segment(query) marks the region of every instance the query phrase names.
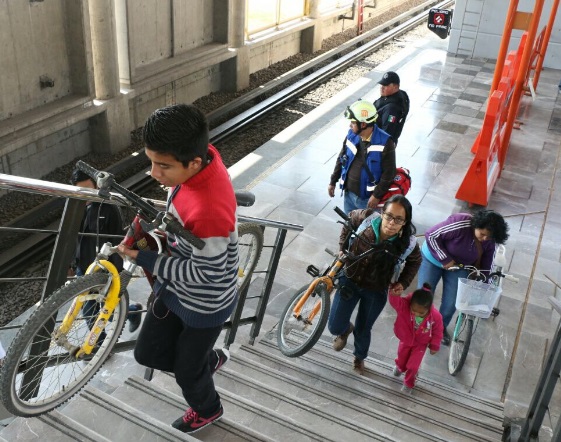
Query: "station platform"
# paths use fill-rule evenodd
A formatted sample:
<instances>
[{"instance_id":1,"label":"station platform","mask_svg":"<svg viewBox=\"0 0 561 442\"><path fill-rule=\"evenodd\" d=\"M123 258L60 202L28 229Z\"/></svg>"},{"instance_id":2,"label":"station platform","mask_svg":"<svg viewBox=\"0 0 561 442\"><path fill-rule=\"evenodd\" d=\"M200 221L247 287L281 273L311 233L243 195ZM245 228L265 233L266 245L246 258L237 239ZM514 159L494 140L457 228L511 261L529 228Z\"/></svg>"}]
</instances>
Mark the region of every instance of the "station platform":
<instances>
[{"instance_id":1,"label":"station platform","mask_svg":"<svg viewBox=\"0 0 561 442\"><path fill-rule=\"evenodd\" d=\"M345 107L360 98L373 101L379 97L378 81L386 70L398 71L402 87L410 96L411 109L397 148L397 164L411 170L412 188L407 196L413 205L413 219L421 244L426 229L454 213L475 210L454 197L473 157L470 149L482 125L495 65L493 60L461 58L447 55L446 43L435 36L412 44L330 99L241 161L230 168L235 188L245 188L256 193L256 204L251 208L240 208L240 214L304 225L303 232L288 232L267 311L272 329L289 297L311 279L305 269L310 263L322 269L332 261L325 248L337 250L340 227L334 206L344 207L342 197L329 198L327 188L336 159L348 129L348 121L342 117ZM561 102L558 87L561 71L547 69L542 72L536 97L522 97L519 113L522 129L513 131L505 168L494 189L487 208L500 212L510 224L510 237L507 243L508 271L519 278L518 284L505 280L498 318L480 321L466 364L459 376L451 377L447 369L448 347L443 347L437 355L425 357L420 375L504 403L506 416L524 416L538 380L550 340L559 324L560 316L547 300L549 296L561 296L554 283L561 281L559 242L561 231L560 155L561 151ZM394 311L388 304L373 328L371 355L391 363L395 357L398 343L393 333ZM558 417L561 400L556 397L550 412ZM440 285L436 290L435 306L440 306ZM408 291L417 288L415 279ZM324 339L331 339L326 329Z\"/></svg>"},{"instance_id":2,"label":"station platform","mask_svg":"<svg viewBox=\"0 0 561 442\"><path fill-rule=\"evenodd\" d=\"M400 52L302 118L229 169L235 188L251 190L257 197L252 208L240 208L239 214L303 225L303 232L288 231L261 333L265 337L273 328L293 292L311 281L305 269L310 263L322 269L332 261L325 248L336 250L340 229L334 207L343 207L342 197L329 198L327 188L336 158L348 129L348 121L342 116L345 107L361 97L373 101L380 95L377 82L387 70L399 72L402 87L411 98L411 109L397 148L397 165L407 167L412 175L412 188L407 196L413 205L413 219L421 243L426 229L454 213L474 210L465 203L454 198L472 158L471 147L481 127L495 65L493 61L455 57L446 54L447 43L434 36L408 45ZM505 281L499 305L501 312L498 318L480 321L465 365L459 376L451 377L447 370L448 347L443 347L437 355L424 357L420 376L505 404L505 415L523 418L541 372L551 339L559 324L560 316L548 301L548 297L561 295L555 284L561 283L561 260L559 242L561 235L561 201L559 168L561 164L561 103L558 87L561 71L547 69L542 72L536 98L523 97L520 108L521 129L513 132L505 168L493 191L488 207L502 213L510 225L510 237L507 243L508 271L519 278L519 283ZM398 342L393 333L394 311L388 304L374 326L367 368L376 359L389 363L395 358ZM128 351L108 375L109 368L96 375L106 382L108 376L116 385L132 374L142 376L143 370ZM149 292L145 280L136 280L128 287L132 301L145 302ZM561 400L558 390L549 410L554 423L560 414ZM271 251L266 248L256 270L265 270ZM267 229L265 243L272 246L276 233L275 229ZM260 291L262 275L258 273L249 291ZM0 336L6 347L15 330ZM435 306L440 306L440 287L436 288ZM244 327L238 331L239 340L244 340ZM322 339L332 340L326 329ZM416 288L416 279L408 290ZM0 408L0 420L6 417ZM134 337L125 331L124 338ZM14 322L21 323L25 315ZM353 363L349 358L349 373Z\"/></svg>"}]
</instances>

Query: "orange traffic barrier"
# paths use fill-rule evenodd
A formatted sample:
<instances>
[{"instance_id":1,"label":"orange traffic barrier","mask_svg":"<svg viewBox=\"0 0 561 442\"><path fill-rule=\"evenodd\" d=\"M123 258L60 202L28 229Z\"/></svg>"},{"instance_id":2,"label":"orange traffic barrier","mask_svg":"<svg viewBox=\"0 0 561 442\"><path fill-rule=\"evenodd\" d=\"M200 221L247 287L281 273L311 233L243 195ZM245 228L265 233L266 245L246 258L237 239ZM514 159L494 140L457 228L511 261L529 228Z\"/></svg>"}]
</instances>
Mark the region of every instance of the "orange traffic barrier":
<instances>
[{"instance_id":1,"label":"orange traffic barrier","mask_svg":"<svg viewBox=\"0 0 561 442\"><path fill-rule=\"evenodd\" d=\"M500 119L500 113L505 112L505 96L502 91L496 90L491 96L483 123L483 127L477 140L479 143L476 154L456 194L456 198L474 204L486 206L496 181L499 176L501 168L499 161L499 154L503 132L500 128L497 123Z\"/></svg>"}]
</instances>

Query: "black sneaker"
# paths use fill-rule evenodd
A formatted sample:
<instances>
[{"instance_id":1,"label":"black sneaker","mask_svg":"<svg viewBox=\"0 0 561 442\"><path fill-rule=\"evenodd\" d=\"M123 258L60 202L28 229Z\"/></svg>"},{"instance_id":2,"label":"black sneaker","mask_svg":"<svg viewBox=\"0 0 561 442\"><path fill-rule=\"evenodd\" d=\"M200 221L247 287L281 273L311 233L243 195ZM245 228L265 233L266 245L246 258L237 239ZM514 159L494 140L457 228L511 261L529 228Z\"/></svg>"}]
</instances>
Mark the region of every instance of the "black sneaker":
<instances>
[{"instance_id":1,"label":"black sneaker","mask_svg":"<svg viewBox=\"0 0 561 442\"><path fill-rule=\"evenodd\" d=\"M187 409L184 415L173 422L172 425L175 428L185 433L194 433L220 419L224 412L221 404L218 411L212 415L208 417L203 417L201 416L191 408Z\"/></svg>"},{"instance_id":2,"label":"black sneaker","mask_svg":"<svg viewBox=\"0 0 561 442\"><path fill-rule=\"evenodd\" d=\"M448 332L445 327L444 331L443 336L441 343L441 345L448 346L450 345L450 342L451 338Z\"/></svg>"},{"instance_id":3,"label":"black sneaker","mask_svg":"<svg viewBox=\"0 0 561 442\"><path fill-rule=\"evenodd\" d=\"M225 349L219 349L214 351L217 357L217 361L213 367L211 367L211 375L213 375L217 371L229 360L230 356L230 354L228 350L224 348Z\"/></svg>"},{"instance_id":4,"label":"black sneaker","mask_svg":"<svg viewBox=\"0 0 561 442\"><path fill-rule=\"evenodd\" d=\"M129 312L127 316L129 323L128 329L130 333L136 331L139 327L141 323L141 318L142 314L137 312L143 308L142 304L138 303L129 305Z\"/></svg>"}]
</instances>

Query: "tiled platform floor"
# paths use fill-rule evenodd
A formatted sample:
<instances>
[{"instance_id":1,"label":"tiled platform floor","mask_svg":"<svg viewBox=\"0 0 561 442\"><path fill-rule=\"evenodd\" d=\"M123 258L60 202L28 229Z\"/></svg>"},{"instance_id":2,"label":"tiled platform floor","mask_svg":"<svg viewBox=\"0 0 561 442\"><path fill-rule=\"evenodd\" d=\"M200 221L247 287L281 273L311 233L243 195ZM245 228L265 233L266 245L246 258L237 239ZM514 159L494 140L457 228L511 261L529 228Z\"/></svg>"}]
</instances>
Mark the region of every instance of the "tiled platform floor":
<instances>
[{"instance_id":1,"label":"tiled platform floor","mask_svg":"<svg viewBox=\"0 0 561 442\"><path fill-rule=\"evenodd\" d=\"M375 100L379 95L377 82L386 70L395 70L400 74L402 87L411 97L411 110L397 149L398 164L411 169L413 185L408 197L413 204L413 219L419 234L452 213L470 210L466 203L455 199L455 194L472 159L470 149L481 127L494 68L493 61L464 59L447 55L445 43L434 37L411 46L332 98L230 169L237 188L249 188L257 195L255 207L241 209L241 214L263 217L304 225L304 232L288 234L268 309L273 324L292 292L310 280L304 269L310 263L322 268L331 261L324 247L336 248L340 227L332 207L342 205L342 197L328 198L327 187L334 163L349 124L342 116L345 106L360 98ZM507 271L520 277L519 284L506 281L500 303L501 315L494 320L481 321L465 367L455 379L447 373L447 347L436 356L424 358L422 374L504 403L510 415L524 415L539 375L548 343L559 323L559 314L553 310L547 300L549 296L561 295L549 278L557 282L561 281L561 271L559 239L561 235L559 178L561 131L561 105L557 88L561 72L547 69L542 72L535 102L529 96L522 99L519 115L524 124L513 134L505 168L492 194L488 207L502 213L509 222L511 235L507 244L509 264ZM375 356L390 361L395 357L397 341L393 335L394 310L387 306L374 327L371 349ZM552 412L559 416L559 400ZM270 232L268 239L271 243L274 237ZM437 288L437 306L440 295Z\"/></svg>"}]
</instances>

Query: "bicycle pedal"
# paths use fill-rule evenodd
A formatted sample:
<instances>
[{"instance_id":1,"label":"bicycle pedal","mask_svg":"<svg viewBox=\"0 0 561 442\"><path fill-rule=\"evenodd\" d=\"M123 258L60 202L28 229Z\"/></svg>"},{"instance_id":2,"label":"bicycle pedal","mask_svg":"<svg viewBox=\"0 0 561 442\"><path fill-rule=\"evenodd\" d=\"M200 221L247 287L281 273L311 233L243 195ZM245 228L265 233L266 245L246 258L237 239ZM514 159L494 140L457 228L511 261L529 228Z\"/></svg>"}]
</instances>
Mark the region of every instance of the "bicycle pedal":
<instances>
[{"instance_id":1,"label":"bicycle pedal","mask_svg":"<svg viewBox=\"0 0 561 442\"><path fill-rule=\"evenodd\" d=\"M320 273L320 270L316 267L313 265L309 265L306 270L307 273L314 277L318 277Z\"/></svg>"},{"instance_id":2,"label":"bicycle pedal","mask_svg":"<svg viewBox=\"0 0 561 442\"><path fill-rule=\"evenodd\" d=\"M495 307L492 309L491 316L495 317L499 315L500 313L500 309L496 307Z\"/></svg>"}]
</instances>

